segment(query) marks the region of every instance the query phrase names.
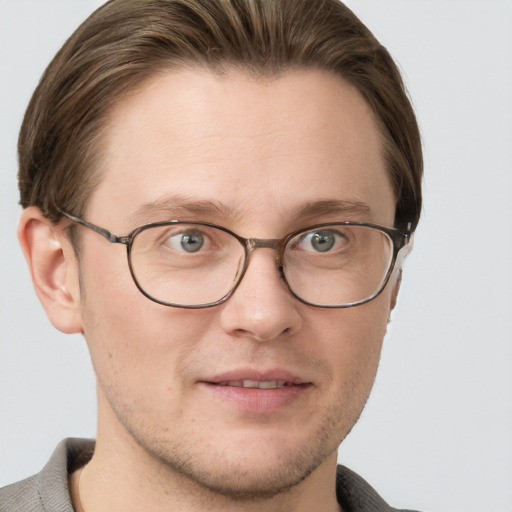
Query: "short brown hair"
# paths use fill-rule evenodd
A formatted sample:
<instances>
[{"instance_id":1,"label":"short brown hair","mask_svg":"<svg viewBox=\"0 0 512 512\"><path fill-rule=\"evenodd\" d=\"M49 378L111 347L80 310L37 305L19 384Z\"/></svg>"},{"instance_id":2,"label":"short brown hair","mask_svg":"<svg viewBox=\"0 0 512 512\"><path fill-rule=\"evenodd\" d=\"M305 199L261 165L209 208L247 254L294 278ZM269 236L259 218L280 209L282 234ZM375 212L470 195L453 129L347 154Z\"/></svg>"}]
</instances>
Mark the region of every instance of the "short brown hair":
<instances>
[{"instance_id":1,"label":"short brown hair","mask_svg":"<svg viewBox=\"0 0 512 512\"><path fill-rule=\"evenodd\" d=\"M272 75L290 68L317 68L335 73L357 88L374 111L383 136L386 162L397 199L395 225L400 228L417 226L421 209L421 181L423 169L421 142L417 122L398 69L387 51L357 17L338 0L111 0L96 11L77 29L48 66L28 106L19 136L19 183L22 206L38 206L45 216L55 222L61 218L59 209L83 216L87 201L100 179L97 171L102 129L114 104L160 70L181 66L200 65L219 70L228 65L242 68L250 73Z\"/></svg>"}]
</instances>

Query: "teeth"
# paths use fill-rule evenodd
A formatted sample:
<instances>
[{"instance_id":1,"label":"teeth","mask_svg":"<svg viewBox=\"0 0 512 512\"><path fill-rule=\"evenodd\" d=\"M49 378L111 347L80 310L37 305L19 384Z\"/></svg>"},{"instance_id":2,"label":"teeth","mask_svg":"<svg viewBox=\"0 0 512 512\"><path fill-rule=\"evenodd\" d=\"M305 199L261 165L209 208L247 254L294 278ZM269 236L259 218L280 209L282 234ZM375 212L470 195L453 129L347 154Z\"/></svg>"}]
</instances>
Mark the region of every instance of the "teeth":
<instances>
[{"instance_id":1,"label":"teeth","mask_svg":"<svg viewBox=\"0 0 512 512\"><path fill-rule=\"evenodd\" d=\"M258 387L261 389L271 389L283 387L287 384L285 381L263 381L258 383Z\"/></svg>"},{"instance_id":2,"label":"teeth","mask_svg":"<svg viewBox=\"0 0 512 512\"><path fill-rule=\"evenodd\" d=\"M286 381L265 381L243 380L236 381L230 381L220 382L217 384L224 386L228 386L249 388L270 389L274 389L282 387L288 385Z\"/></svg>"},{"instance_id":3,"label":"teeth","mask_svg":"<svg viewBox=\"0 0 512 512\"><path fill-rule=\"evenodd\" d=\"M273 389L278 387L277 381L264 381L258 383L258 388L263 389Z\"/></svg>"},{"instance_id":4,"label":"teeth","mask_svg":"<svg viewBox=\"0 0 512 512\"><path fill-rule=\"evenodd\" d=\"M244 380L243 383L243 387L246 388L258 388L260 387L260 382L251 380ZM264 383L262 382L261 382L262 385Z\"/></svg>"}]
</instances>

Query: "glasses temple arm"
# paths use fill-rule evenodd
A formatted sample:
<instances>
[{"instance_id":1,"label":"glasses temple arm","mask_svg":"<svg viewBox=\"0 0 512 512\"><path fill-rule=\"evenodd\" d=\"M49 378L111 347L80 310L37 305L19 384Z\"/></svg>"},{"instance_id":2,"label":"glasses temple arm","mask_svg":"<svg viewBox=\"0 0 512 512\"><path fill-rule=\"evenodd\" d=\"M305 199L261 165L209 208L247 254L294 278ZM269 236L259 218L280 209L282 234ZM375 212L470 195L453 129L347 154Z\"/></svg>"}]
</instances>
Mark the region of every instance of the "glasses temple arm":
<instances>
[{"instance_id":1,"label":"glasses temple arm","mask_svg":"<svg viewBox=\"0 0 512 512\"><path fill-rule=\"evenodd\" d=\"M94 231L99 234L112 243L116 243L127 244L129 240L129 237L123 236L121 237L114 234L109 231L94 224L79 218L71 215L65 212L61 211L64 216L73 222L77 223L90 229Z\"/></svg>"}]
</instances>

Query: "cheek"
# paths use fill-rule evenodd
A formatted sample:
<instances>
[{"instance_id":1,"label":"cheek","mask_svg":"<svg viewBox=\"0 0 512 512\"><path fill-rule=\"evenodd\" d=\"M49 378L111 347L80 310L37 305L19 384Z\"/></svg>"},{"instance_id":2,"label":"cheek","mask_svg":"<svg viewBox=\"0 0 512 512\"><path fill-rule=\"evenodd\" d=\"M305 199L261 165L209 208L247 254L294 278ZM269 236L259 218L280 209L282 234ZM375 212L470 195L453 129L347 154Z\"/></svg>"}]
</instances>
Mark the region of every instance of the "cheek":
<instances>
[{"instance_id":1,"label":"cheek","mask_svg":"<svg viewBox=\"0 0 512 512\"><path fill-rule=\"evenodd\" d=\"M365 401L373 384L378 365L389 314L389 298L386 293L367 304L334 312L337 318L322 322L328 331L325 335L325 339L330 339L328 357L331 362L333 375L338 389L343 389L348 393L358 393Z\"/></svg>"},{"instance_id":2,"label":"cheek","mask_svg":"<svg viewBox=\"0 0 512 512\"><path fill-rule=\"evenodd\" d=\"M90 272L91 267L83 266L81 273L82 301L81 305L84 330L94 368L101 386L110 388L127 389L133 396L142 398L150 393L157 393L161 398L180 386L183 370L197 343L209 327L210 319L208 315L201 315L194 311L171 308L154 303L141 294L131 278L126 261L118 261L117 266L104 264L94 272Z\"/></svg>"}]
</instances>

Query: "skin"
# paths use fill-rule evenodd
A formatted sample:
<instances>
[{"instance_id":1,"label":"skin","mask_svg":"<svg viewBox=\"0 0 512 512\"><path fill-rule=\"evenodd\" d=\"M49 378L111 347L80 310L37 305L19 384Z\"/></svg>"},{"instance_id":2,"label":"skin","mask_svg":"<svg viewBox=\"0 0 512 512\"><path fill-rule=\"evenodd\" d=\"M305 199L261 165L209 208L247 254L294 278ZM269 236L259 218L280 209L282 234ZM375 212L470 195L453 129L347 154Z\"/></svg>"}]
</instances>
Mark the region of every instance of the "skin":
<instances>
[{"instance_id":1,"label":"skin","mask_svg":"<svg viewBox=\"0 0 512 512\"><path fill-rule=\"evenodd\" d=\"M138 291L130 277L124 246L112 245L92 231L80 227L80 266L77 262L64 230L68 221L52 226L33 207L22 214L19 233L38 294L54 325L65 332L84 332L98 381L98 448L80 479L80 502L87 512L126 510L271 510L338 510L334 490L337 448L357 420L373 384L387 322L398 288L396 273L382 294L368 304L346 309L320 309L303 304L293 297L278 274L273 249L255 250L242 284L226 303L209 309L189 310L167 307L151 302ZM173 70L153 78L135 94L121 101L112 113L103 139L102 181L89 200L86 219L122 236L145 222L182 218L215 222L245 237L279 238L296 229L321 222L353 220L393 227L395 199L383 160L381 138L372 113L358 92L338 77L317 70L293 70L273 78L256 80L234 69L220 76L204 69ZM284 371L308 384L276 407L250 396L249 406L219 392L218 386L207 386L204 381L231 371L264 375ZM321 208L304 213L303 206L327 200L344 201L347 208ZM176 208L177 200L202 201L203 209ZM204 201L215 201L219 208L204 208Z\"/></svg>"}]
</instances>

